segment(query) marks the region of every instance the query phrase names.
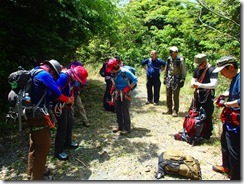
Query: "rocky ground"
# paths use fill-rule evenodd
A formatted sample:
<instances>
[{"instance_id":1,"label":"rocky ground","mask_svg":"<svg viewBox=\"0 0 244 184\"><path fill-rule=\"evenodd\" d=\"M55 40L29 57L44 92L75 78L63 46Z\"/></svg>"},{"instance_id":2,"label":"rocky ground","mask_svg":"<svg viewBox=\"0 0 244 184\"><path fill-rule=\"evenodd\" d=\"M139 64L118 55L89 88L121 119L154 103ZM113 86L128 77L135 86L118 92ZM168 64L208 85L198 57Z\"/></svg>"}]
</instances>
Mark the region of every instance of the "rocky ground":
<instances>
[{"instance_id":1,"label":"rocky ground","mask_svg":"<svg viewBox=\"0 0 244 184\"><path fill-rule=\"evenodd\" d=\"M170 115L163 115L162 112L166 111L165 100L165 86L162 85L161 91L160 104L157 106L144 104L146 100L146 91L144 79L141 79L135 92L131 105L132 132L126 136L122 136L116 133L112 133L112 127L115 126L116 118L114 113L104 111L101 107L101 98L103 94L104 83L102 79L98 78L90 82L90 87L87 88L83 97L87 110L87 114L91 124L89 128L83 127L79 122L76 116L77 123L74 129L74 140L79 141L80 148L73 150L67 150L70 157L69 161L59 161L53 157L53 145L48 156L47 166L52 173L44 179L48 180L69 181L91 180L95 181L100 180L156 180L154 176L157 170L158 156L164 151L171 148L176 148L181 150L199 160L201 166L202 180L228 180L227 176L212 171L212 164L221 164L221 159L220 140L221 127L220 123L216 120L214 126L214 130L213 135L210 140L205 142L201 145L193 146L185 142L174 140L173 135L182 129L183 118L187 114L192 92L183 88L180 97L180 112L179 117L174 118ZM0 140L0 153L1 157L0 166L0 180L27 180L26 170L27 166L28 132L25 128L24 132L11 131ZM183 180L185 179L174 176L166 175L162 180ZM54 142L55 130L52 130L52 143Z\"/></svg>"}]
</instances>

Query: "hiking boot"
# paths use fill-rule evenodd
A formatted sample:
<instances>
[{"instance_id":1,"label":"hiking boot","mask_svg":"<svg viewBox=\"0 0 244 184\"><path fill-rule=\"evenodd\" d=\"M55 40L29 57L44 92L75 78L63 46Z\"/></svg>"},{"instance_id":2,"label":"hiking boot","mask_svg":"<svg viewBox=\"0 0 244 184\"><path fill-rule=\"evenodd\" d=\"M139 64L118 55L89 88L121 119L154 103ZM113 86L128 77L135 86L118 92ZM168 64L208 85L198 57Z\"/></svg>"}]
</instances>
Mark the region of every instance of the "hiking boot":
<instances>
[{"instance_id":1,"label":"hiking boot","mask_svg":"<svg viewBox=\"0 0 244 184\"><path fill-rule=\"evenodd\" d=\"M172 114L173 117L178 117L178 112L174 110Z\"/></svg>"},{"instance_id":2,"label":"hiking boot","mask_svg":"<svg viewBox=\"0 0 244 184\"><path fill-rule=\"evenodd\" d=\"M120 134L121 135L126 135L130 133L130 131L124 130L125 131L121 131Z\"/></svg>"},{"instance_id":3,"label":"hiking boot","mask_svg":"<svg viewBox=\"0 0 244 184\"><path fill-rule=\"evenodd\" d=\"M169 110L167 111L162 113L162 114L167 115L171 115L172 113L173 112Z\"/></svg>"},{"instance_id":4,"label":"hiking boot","mask_svg":"<svg viewBox=\"0 0 244 184\"><path fill-rule=\"evenodd\" d=\"M148 101L144 104L149 105L147 104L152 104L152 101Z\"/></svg>"},{"instance_id":5,"label":"hiking boot","mask_svg":"<svg viewBox=\"0 0 244 184\"><path fill-rule=\"evenodd\" d=\"M71 149L75 149L79 147L78 143L74 142L70 142L72 143L69 145L65 144L65 148Z\"/></svg>"},{"instance_id":6,"label":"hiking boot","mask_svg":"<svg viewBox=\"0 0 244 184\"><path fill-rule=\"evenodd\" d=\"M216 165L214 166L212 166L212 168L215 172L224 173L228 174L230 172L228 168L222 166Z\"/></svg>"},{"instance_id":7,"label":"hiking boot","mask_svg":"<svg viewBox=\"0 0 244 184\"><path fill-rule=\"evenodd\" d=\"M118 127L114 127L116 128L113 128L112 132L115 133L123 130Z\"/></svg>"},{"instance_id":8,"label":"hiking boot","mask_svg":"<svg viewBox=\"0 0 244 184\"><path fill-rule=\"evenodd\" d=\"M155 102L154 105L157 106L159 105L159 102Z\"/></svg>"},{"instance_id":9,"label":"hiking boot","mask_svg":"<svg viewBox=\"0 0 244 184\"><path fill-rule=\"evenodd\" d=\"M55 156L57 159L65 161L68 160L68 154L64 152L56 154L55 155Z\"/></svg>"}]
</instances>

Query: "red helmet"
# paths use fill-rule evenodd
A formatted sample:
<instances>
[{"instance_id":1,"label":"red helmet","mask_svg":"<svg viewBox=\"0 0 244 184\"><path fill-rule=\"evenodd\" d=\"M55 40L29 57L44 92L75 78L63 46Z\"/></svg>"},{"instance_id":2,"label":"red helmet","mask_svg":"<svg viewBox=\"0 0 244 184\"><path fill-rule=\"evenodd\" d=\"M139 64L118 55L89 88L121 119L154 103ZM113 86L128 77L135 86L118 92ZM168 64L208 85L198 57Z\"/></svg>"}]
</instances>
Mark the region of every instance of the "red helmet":
<instances>
[{"instance_id":1,"label":"red helmet","mask_svg":"<svg viewBox=\"0 0 244 184\"><path fill-rule=\"evenodd\" d=\"M88 73L86 69L82 66L71 66L71 70L78 81L82 83L82 84L86 84L87 80L85 79L88 77Z\"/></svg>"},{"instance_id":2,"label":"red helmet","mask_svg":"<svg viewBox=\"0 0 244 184\"><path fill-rule=\"evenodd\" d=\"M107 67L106 72L110 73L113 69L117 69L121 66L120 65L116 59L114 58L112 59L110 59L107 64Z\"/></svg>"}]
</instances>

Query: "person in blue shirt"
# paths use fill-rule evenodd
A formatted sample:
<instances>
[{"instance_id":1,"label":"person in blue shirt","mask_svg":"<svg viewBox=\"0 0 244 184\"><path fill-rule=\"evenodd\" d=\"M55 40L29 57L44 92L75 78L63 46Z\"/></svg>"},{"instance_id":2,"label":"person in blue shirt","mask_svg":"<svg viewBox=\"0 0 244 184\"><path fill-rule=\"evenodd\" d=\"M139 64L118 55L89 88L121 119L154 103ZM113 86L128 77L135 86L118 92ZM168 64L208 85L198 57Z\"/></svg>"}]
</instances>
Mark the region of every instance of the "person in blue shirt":
<instances>
[{"instance_id":1,"label":"person in blue shirt","mask_svg":"<svg viewBox=\"0 0 244 184\"><path fill-rule=\"evenodd\" d=\"M161 84L160 75L162 70L164 70L166 64L165 61L157 58L157 52L154 50L153 49L150 53L150 58L146 59L141 62L142 67L146 70L147 82L146 81L147 95L147 100L146 104L152 104L154 100L154 104L157 105L159 104L160 92Z\"/></svg>"},{"instance_id":2,"label":"person in blue shirt","mask_svg":"<svg viewBox=\"0 0 244 184\"><path fill-rule=\"evenodd\" d=\"M44 176L46 159L50 149L51 144L50 133L50 127L47 120L41 112L37 112L36 117L29 120L27 122L30 127L30 139L28 155L28 167L27 171L28 173L28 178L32 180L42 180ZM45 110L45 105L47 108L51 101L61 101L71 105L74 101L74 98L63 95L60 90L57 86L54 80L58 78L61 70L61 66L59 62L52 59L53 60L46 61L42 63L34 69L44 69L33 77L33 82L31 90L31 100L33 104L38 104L44 93L46 95L37 108Z\"/></svg>"},{"instance_id":3,"label":"person in blue shirt","mask_svg":"<svg viewBox=\"0 0 244 184\"><path fill-rule=\"evenodd\" d=\"M240 146L241 148L240 139L240 102L241 92L240 83L241 85L240 73L238 70L238 66L235 57L231 56L225 56L220 58L217 62L217 68L212 72L220 72L222 76L226 78L231 80L230 86L228 90L223 94L219 96L216 102L217 107L224 107L224 108L221 114L221 120L223 124L223 128L221 138L222 160L222 165L217 165L213 166L213 170L217 172L225 173L229 174L231 180L241 180L240 173L240 166L241 162L240 157Z\"/></svg>"},{"instance_id":4,"label":"person in blue shirt","mask_svg":"<svg viewBox=\"0 0 244 184\"><path fill-rule=\"evenodd\" d=\"M107 72L112 72L114 75L112 79L113 85L113 86L110 92L112 94L112 98L114 102L116 115L117 117L117 127L113 128L113 132L115 133L119 131L121 135L125 135L130 133L131 129L131 122L129 110L131 98L130 92L131 94L131 89L137 84L138 80L136 76L129 70L121 66L119 62L115 60L110 60L107 65Z\"/></svg>"},{"instance_id":5,"label":"person in blue shirt","mask_svg":"<svg viewBox=\"0 0 244 184\"><path fill-rule=\"evenodd\" d=\"M54 104L54 112L56 116L58 125L55 140L55 157L60 160L68 160L68 154L64 152L64 149L67 148L75 149L78 147L78 143L72 141L72 131L74 120L72 106L74 104L69 104L59 103L59 102ZM55 82L62 92L62 94L67 96L74 97L74 93L73 86L76 80L83 84L86 84L87 80L86 79L88 75L88 73L86 69L82 66L77 66L73 65L70 69L63 68L59 75L59 79Z\"/></svg>"}]
</instances>

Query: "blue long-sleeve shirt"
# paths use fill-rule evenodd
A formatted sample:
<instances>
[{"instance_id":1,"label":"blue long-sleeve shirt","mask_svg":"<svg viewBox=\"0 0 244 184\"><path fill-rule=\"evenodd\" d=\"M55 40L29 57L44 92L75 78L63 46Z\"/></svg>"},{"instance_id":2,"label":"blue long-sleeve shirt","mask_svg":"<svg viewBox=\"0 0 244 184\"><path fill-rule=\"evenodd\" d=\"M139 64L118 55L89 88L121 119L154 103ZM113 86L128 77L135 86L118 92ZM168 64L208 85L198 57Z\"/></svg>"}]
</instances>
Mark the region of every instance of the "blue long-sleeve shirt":
<instances>
[{"instance_id":1,"label":"blue long-sleeve shirt","mask_svg":"<svg viewBox=\"0 0 244 184\"><path fill-rule=\"evenodd\" d=\"M152 78L159 78L160 76L162 66L163 67L165 67L166 63L165 61L157 58L156 60L151 60L153 59L149 58L144 60L141 62L142 67L143 66L147 65L147 77Z\"/></svg>"}]
</instances>

